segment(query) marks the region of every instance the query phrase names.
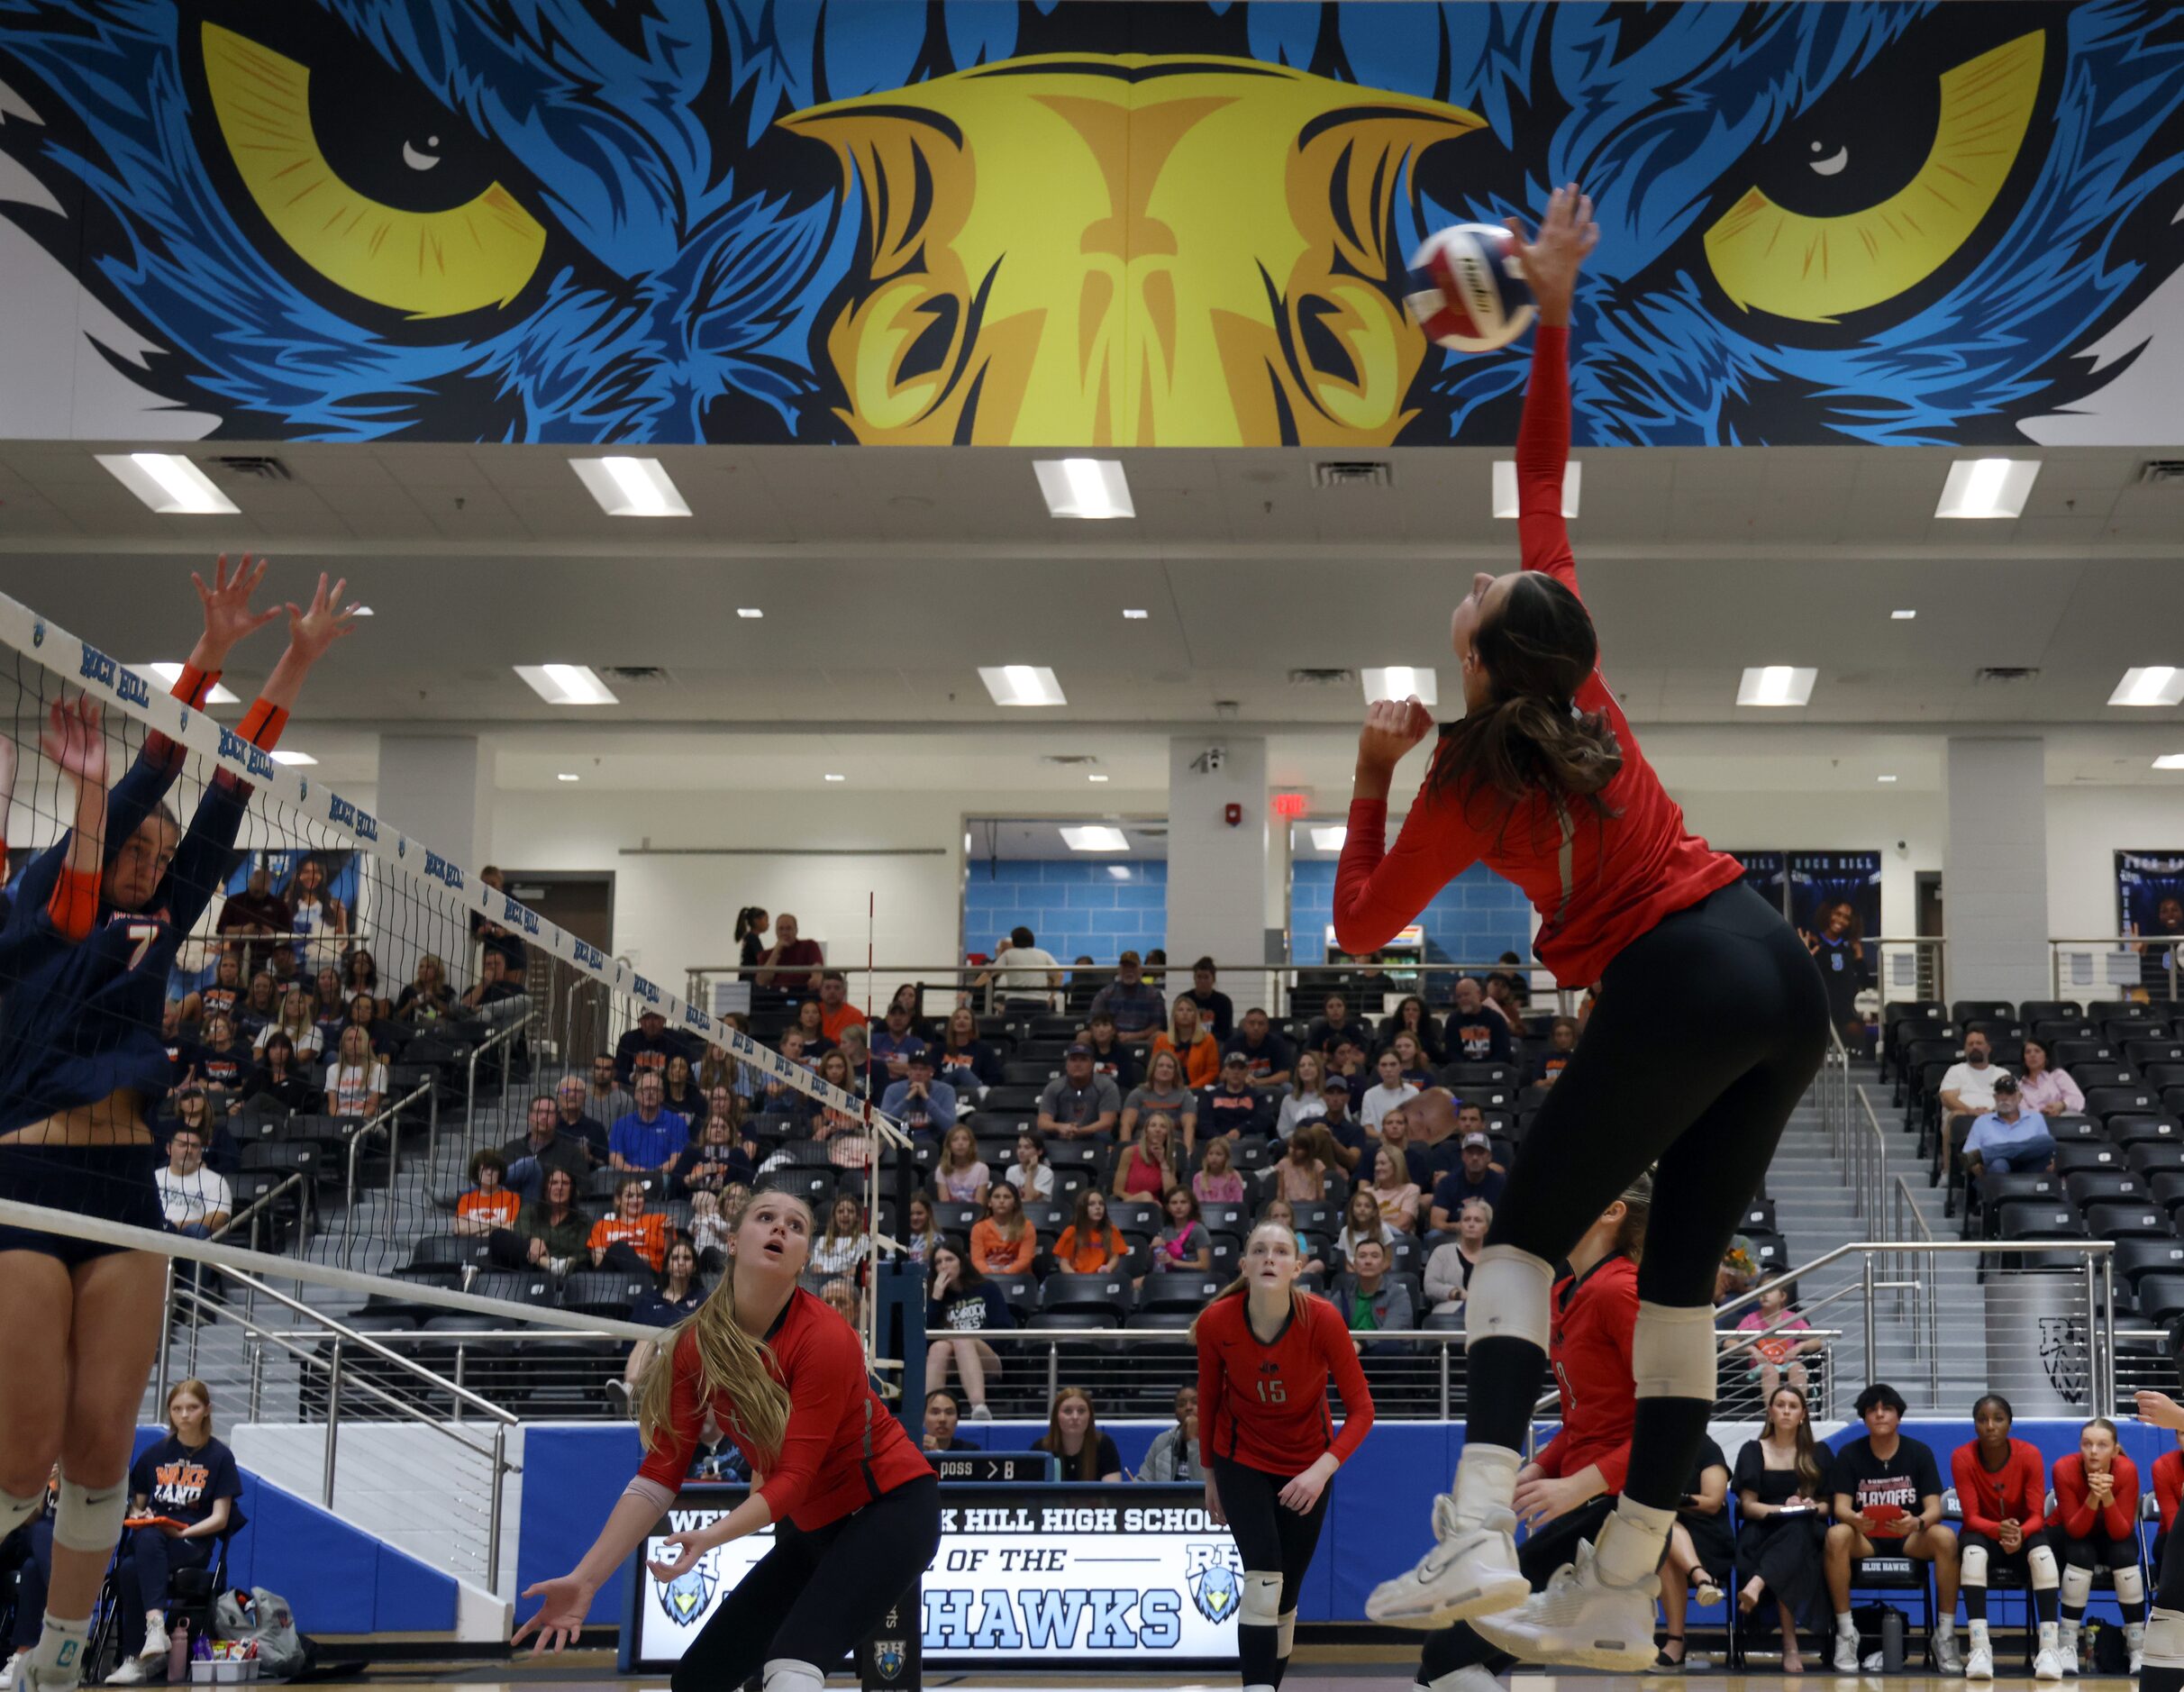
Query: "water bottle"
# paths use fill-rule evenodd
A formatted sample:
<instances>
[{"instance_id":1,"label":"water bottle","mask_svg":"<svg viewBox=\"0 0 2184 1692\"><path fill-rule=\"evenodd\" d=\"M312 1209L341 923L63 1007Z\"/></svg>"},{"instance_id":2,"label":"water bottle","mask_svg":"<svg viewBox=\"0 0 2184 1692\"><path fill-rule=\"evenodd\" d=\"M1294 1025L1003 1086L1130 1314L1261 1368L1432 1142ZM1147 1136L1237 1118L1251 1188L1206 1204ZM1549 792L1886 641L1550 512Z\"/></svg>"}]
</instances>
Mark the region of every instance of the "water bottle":
<instances>
[{"instance_id":1,"label":"water bottle","mask_svg":"<svg viewBox=\"0 0 2184 1692\"><path fill-rule=\"evenodd\" d=\"M1900 1674L1904 1668L1904 1617L1901 1612L1889 1606L1885 1611L1881 1622L1882 1669L1885 1674Z\"/></svg>"},{"instance_id":2,"label":"water bottle","mask_svg":"<svg viewBox=\"0 0 2184 1692\"><path fill-rule=\"evenodd\" d=\"M170 1630L166 1678L170 1686L187 1682L191 1677L190 1660L191 1644L187 1618L177 1618Z\"/></svg>"}]
</instances>

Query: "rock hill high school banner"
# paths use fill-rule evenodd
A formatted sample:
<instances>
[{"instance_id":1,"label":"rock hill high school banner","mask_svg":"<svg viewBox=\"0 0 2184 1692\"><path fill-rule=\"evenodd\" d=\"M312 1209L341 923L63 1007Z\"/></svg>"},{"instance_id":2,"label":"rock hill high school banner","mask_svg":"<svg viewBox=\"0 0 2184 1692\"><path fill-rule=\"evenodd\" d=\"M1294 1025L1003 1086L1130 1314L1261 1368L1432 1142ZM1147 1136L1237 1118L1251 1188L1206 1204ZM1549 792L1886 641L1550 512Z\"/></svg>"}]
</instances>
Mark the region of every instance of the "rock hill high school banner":
<instances>
[{"instance_id":1,"label":"rock hill high school banner","mask_svg":"<svg viewBox=\"0 0 2184 1692\"><path fill-rule=\"evenodd\" d=\"M1094 4L1089 0L16 0L0 12L0 434L37 437L1220 447L1504 443L1513 437L1526 347L1471 358L1431 348L1403 310L1406 256L1433 227L1540 211L1550 183L1580 177L1597 199L1604 236L1578 317L1574 423L1579 444L2170 442L2182 346L2184 12L2166 0L1923 4Z\"/></svg>"}]
</instances>

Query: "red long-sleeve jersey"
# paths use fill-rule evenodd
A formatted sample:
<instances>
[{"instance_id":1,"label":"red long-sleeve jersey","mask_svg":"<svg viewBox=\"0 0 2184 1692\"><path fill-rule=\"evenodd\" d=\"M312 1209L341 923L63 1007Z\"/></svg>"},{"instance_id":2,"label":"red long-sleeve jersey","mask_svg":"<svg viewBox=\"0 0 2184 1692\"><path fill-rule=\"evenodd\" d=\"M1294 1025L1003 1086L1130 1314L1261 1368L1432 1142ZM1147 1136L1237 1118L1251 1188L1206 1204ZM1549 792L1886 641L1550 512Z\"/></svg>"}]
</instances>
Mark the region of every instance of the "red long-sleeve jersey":
<instances>
[{"instance_id":1,"label":"red long-sleeve jersey","mask_svg":"<svg viewBox=\"0 0 2184 1692\"><path fill-rule=\"evenodd\" d=\"M714 1394L709 1406L700 1397L696 1339L684 1331L675 1349L672 1403L669 1424L640 1469L640 1477L679 1492L707 1410L765 1480L759 1489L776 1522L786 1519L807 1533L840 1520L881 1494L933 1471L926 1460L869 1386L863 1348L855 1332L819 1297L798 1288L769 1336L769 1370L791 1396L791 1410L778 1455L763 1453L748 1442L728 1394Z\"/></svg>"},{"instance_id":2,"label":"red long-sleeve jersey","mask_svg":"<svg viewBox=\"0 0 2184 1692\"><path fill-rule=\"evenodd\" d=\"M2165 1534L2170 1531L2175 1522L2180 1500L2184 1500L2184 1448L2166 1451L2155 1460L2152 1473L2157 1503L2161 1532Z\"/></svg>"},{"instance_id":3,"label":"red long-sleeve jersey","mask_svg":"<svg viewBox=\"0 0 2184 1692\"><path fill-rule=\"evenodd\" d=\"M1615 954L1667 915L1740 878L1743 866L1687 832L1682 813L1646 761L1624 714L1597 669L1578 691L1573 703L1585 713L1604 712L1622 750L1623 768L1599 796L1607 808L1535 795L1516 805L1505 828L1494 796L1422 787L1392 850L1385 846L1388 805L1384 799L1353 798L1333 903L1336 944L1352 954L1378 949L1415 919L1443 885L1479 860L1522 887L1543 919L1534 950L1564 984L1592 985ZM1577 593L1576 567L1561 511L1561 488L1570 435L1566 327L1539 326L1516 454L1522 568L1546 573Z\"/></svg>"},{"instance_id":4,"label":"red long-sleeve jersey","mask_svg":"<svg viewBox=\"0 0 2184 1692\"><path fill-rule=\"evenodd\" d=\"M1348 1330L1333 1304L1315 1295L1299 1298L1292 1316L1271 1345L1260 1341L1248 1325L1248 1295L1217 1299L1197 1320L1202 1464L1217 1455L1269 1474L1293 1477L1331 1451L1339 1465L1355 1451L1374 1422L1373 1400ZM1345 1407L1345 1418L1339 1433L1333 1427L1327 1390L1331 1377Z\"/></svg>"},{"instance_id":5,"label":"red long-sleeve jersey","mask_svg":"<svg viewBox=\"0 0 2184 1692\"><path fill-rule=\"evenodd\" d=\"M2038 1450L2028 1442L2010 1440L2009 1456L2000 1472L1989 1474L1980 1459L1976 1440L1961 1446L1952 1455L1952 1473L1965 1528L1992 1538L1997 1536L2001 1521L2013 1518L2027 1534L2044 1527L2045 1468Z\"/></svg>"},{"instance_id":6,"label":"red long-sleeve jersey","mask_svg":"<svg viewBox=\"0 0 2184 1692\"><path fill-rule=\"evenodd\" d=\"M1636 1266L1629 1258L1616 1254L1603 1260L1584 1276L1565 1278L1553 1288L1553 1313L1549 1356L1560 1402L1561 1428L1533 1460L1546 1475L1559 1478L1597 1465L1610 1493L1620 1494L1627 1474L1635 1407L1633 1343L1639 1303Z\"/></svg>"},{"instance_id":7,"label":"red long-sleeve jersey","mask_svg":"<svg viewBox=\"0 0 2184 1692\"><path fill-rule=\"evenodd\" d=\"M2130 1540L2135 1532L2141 1490L2138 1474L2133 1460L2119 1450L2112 1459L2112 1502L2104 1509L2097 1509L2089 1500L2083 1456L2073 1452L2058 1460L2052 1470L2052 1489L2056 1497L2056 1524L2072 1539L2087 1539L2098 1531L2110 1541Z\"/></svg>"}]
</instances>

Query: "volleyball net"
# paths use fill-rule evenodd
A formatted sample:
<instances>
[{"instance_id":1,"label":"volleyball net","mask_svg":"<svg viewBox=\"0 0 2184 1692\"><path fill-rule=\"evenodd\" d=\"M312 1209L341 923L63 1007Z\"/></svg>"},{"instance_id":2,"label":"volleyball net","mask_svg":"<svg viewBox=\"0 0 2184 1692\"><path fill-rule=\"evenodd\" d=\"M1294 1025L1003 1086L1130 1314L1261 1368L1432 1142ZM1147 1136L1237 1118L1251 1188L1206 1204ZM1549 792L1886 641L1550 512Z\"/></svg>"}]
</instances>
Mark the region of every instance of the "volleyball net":
<instances>
[{"instance_id":1,"label":"volleyball net","mask_svg":"<svg viewBox=\"0 0 2184 1692\"><path fill-rule=\"evenodd\" d=\"M909 1142L861 1096L837 1087L541 915L481 872L412 837L283 750L252 741L240 682L196 704L175 696L176 671L106 652L0 596L0 774L7 854L0 936L0 1228L171 1255L191 1320L251 1278L335 1319L571 1332L623 1341L652 1332L626 1319L686 1244L708 1284L739 1205L757 1187L875 1200L882 1166ZM103 794L103 881L90 887L70 850ZM280 632L268 628L233 655L238 673L261 676L278 655ZM306 686L294 732L307 746L314 699ZM875 1257L882 1208L871 1201L861 1218ZM196 612L177 570L177 619Z\"/></svg>"}]
</instances>

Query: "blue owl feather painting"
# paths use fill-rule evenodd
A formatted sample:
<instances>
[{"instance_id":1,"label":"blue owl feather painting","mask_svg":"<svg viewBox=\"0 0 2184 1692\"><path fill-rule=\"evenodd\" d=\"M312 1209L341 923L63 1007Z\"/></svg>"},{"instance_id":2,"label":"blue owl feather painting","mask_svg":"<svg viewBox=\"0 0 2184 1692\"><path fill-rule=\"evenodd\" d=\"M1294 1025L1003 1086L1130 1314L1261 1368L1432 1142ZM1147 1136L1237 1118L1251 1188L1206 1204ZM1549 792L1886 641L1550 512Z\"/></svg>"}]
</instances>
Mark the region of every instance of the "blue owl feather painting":
<instances>
[{"instance_id":1,"label":"blue owl feather painting","mask_svg":"<svg viewBox=\"0 0 2184 1692\"><path fill-rule=\"evenodd\" d=\"M1573 375L1576 440L1589 445L2154 443L2176 438L2170 397L2184 377L2184 12L2162 0L1848 0L1827 4L1441 4L919 0L0 0L0 331L13 378L0 396L0 432L23 437L540 442L1276 446L1497 444L1512 438L1527 350L1453 355L1428 343L1403 308L1408 255L1444 223L1537 215L1553 182L1585 183L1605 237L1585 279Z\"/></svg>"}]
</instances>

